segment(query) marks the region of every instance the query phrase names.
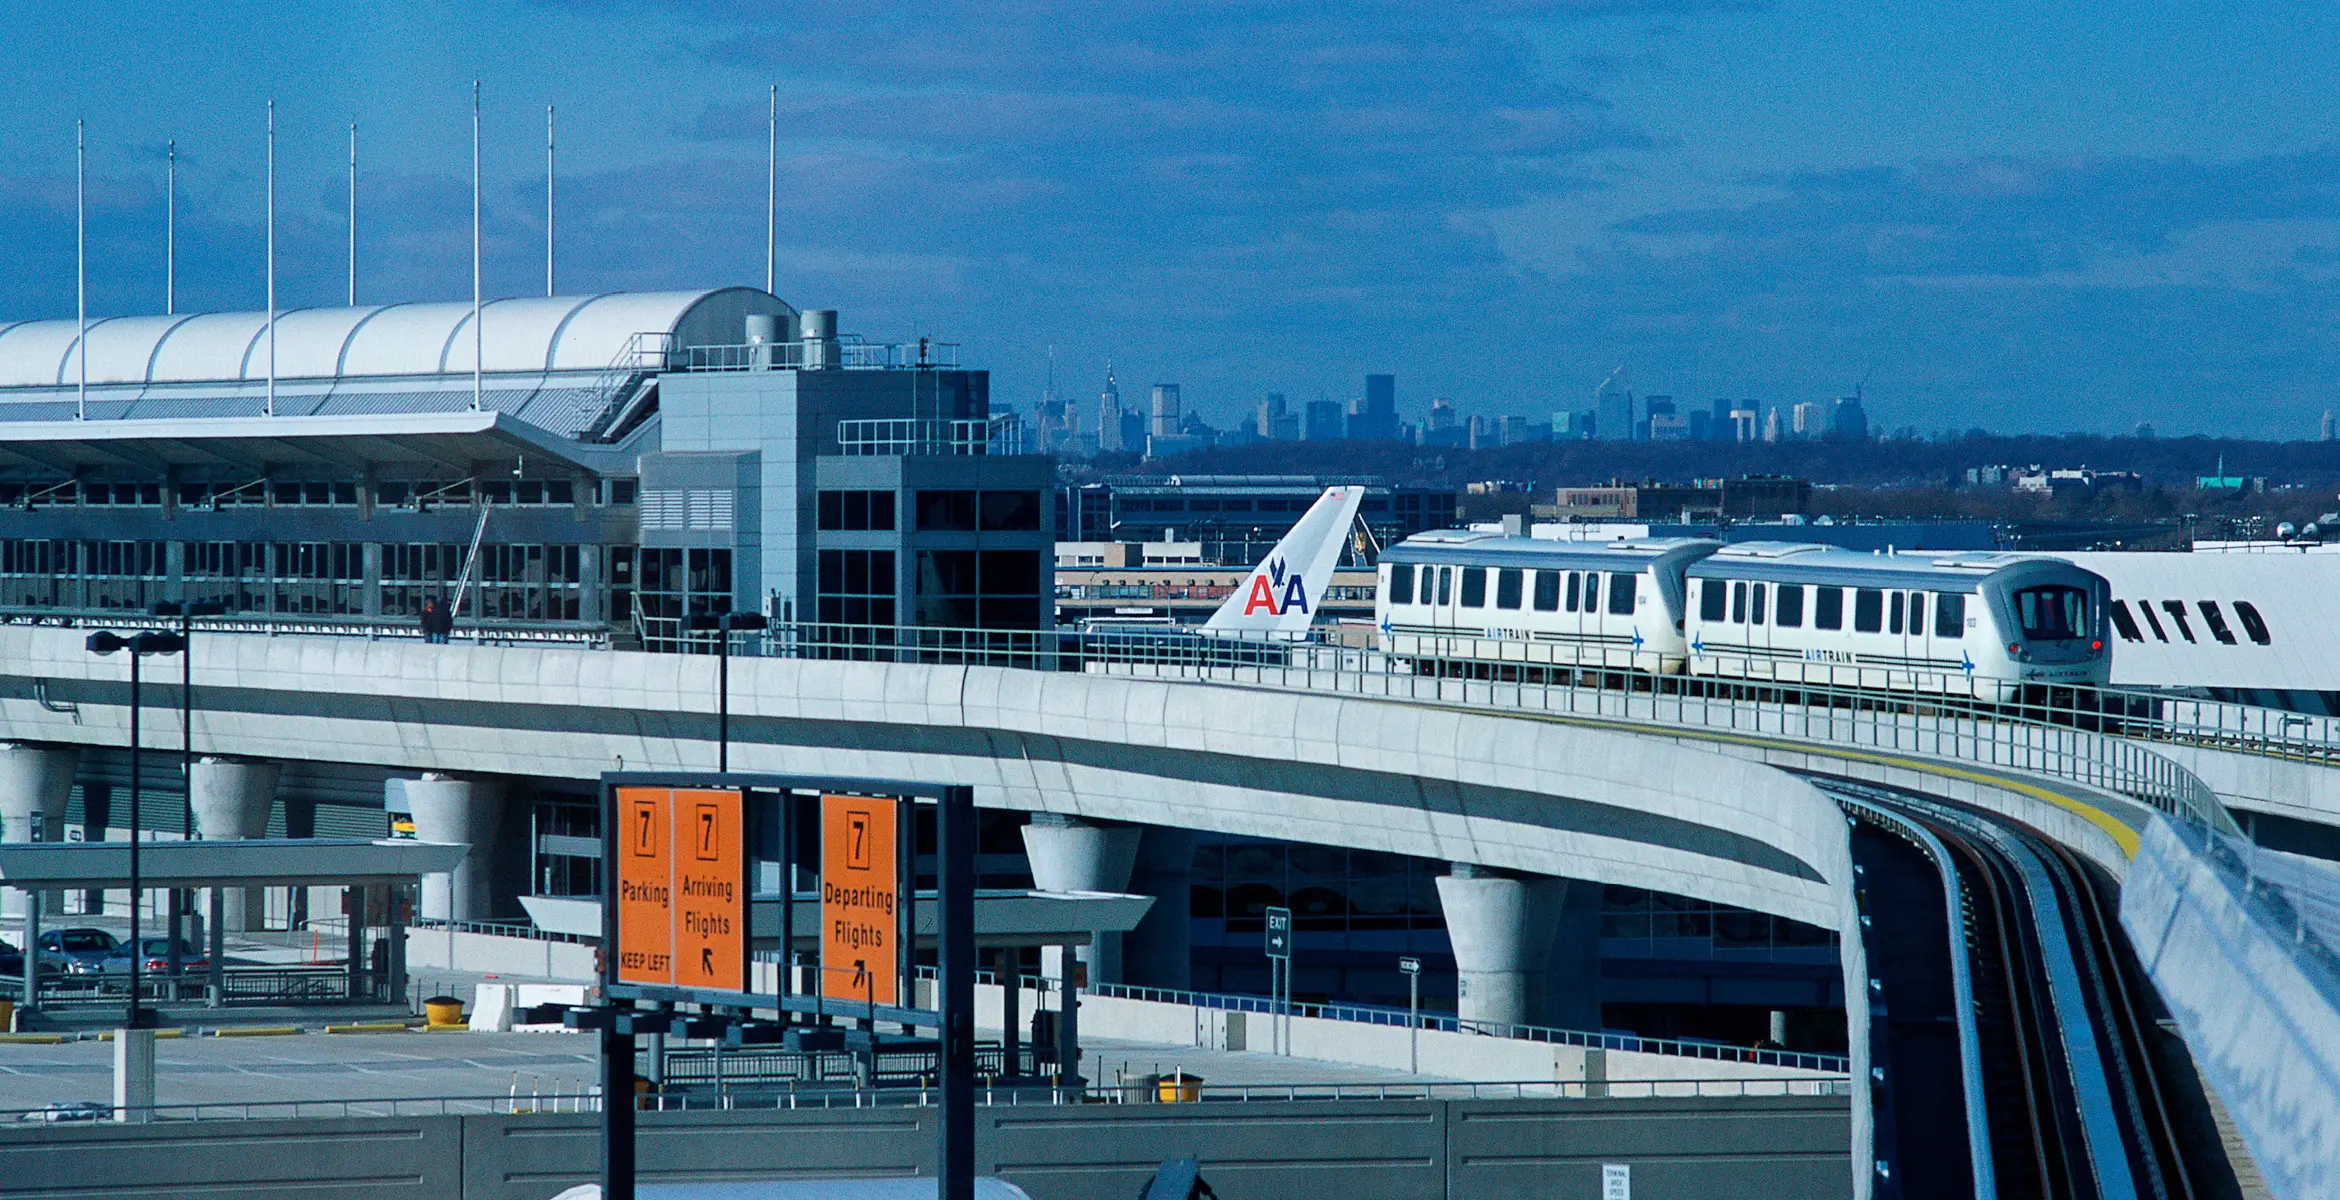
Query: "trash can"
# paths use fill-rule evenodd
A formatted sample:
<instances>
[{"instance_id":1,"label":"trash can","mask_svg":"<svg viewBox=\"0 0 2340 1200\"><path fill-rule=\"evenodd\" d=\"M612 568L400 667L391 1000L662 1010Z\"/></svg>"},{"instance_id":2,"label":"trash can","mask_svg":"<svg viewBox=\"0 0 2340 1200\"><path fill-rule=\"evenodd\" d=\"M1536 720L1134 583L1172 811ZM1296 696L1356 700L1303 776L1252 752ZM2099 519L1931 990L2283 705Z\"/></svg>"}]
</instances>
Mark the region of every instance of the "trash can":
<instances>
[{"instance_id":1,"label":"trash can","mask_svg":"<svg viewBox=\"0 0 2340 1200\"><path fill-rule=\"evenodd\" d=\"M1204 1082L1203 1077L1174 1069L1172 1073L1158 1077L1156 1084L1156 1100L1161 1103L1194 1103L1200 1101L1200 1085Z\"/></svg>"},{"instance_id":2,"label":"trash can","mask_svg":"<svg viewBox=\"0 0 2340 1200\"><path fill-rule=\"evenodd\" d=\"M15 1010L16 1004L14 1000L0 999L0 1032L15 1032Z\"/></svg>"},{"instance_id":3,"label":"trash can","mask_svg":"<svg viewBox=\"0 0 2340 1200\"><path fill-rule=\"evenodd\" d=\"M458 1025L463 1023L462 1002L459 998L441 995L430 997L423 1002L427 1023L434 1026Z\"/></svg>"}]
</instances>

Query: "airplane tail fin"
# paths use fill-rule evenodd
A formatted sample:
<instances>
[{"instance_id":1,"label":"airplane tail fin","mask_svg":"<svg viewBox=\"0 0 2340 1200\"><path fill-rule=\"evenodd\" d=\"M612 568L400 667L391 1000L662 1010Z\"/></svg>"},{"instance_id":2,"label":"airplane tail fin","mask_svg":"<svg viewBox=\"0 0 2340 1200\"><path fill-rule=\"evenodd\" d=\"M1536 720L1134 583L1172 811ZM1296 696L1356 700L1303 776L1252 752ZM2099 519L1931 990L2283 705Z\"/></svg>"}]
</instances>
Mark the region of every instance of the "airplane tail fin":
<instances>
[{"instance_id":1,"label":"airplane tail fin","mask_svg":"<svg viewBox=\"0 0 2340 1200\"><path fill-rule=\"evenodd\" d=\"M1358 486L1330 487L1201 627L1204 632L1255 636L1303 633L1312 625L1334 568L1338 563L1365 489Z\"/></svg>"}]
</instances>

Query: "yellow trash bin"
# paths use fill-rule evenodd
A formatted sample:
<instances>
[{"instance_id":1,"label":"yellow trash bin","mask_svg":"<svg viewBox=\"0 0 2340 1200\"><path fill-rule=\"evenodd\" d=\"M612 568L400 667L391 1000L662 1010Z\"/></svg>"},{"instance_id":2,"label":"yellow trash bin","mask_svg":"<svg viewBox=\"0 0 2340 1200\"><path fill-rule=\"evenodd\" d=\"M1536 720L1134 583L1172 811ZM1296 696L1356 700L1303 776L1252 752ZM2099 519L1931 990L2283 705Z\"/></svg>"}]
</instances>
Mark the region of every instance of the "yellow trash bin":
<instances>
[{"instance_id":1,"label":"yellow trash bin","mask_svg":"<svg viewBox=\"0 0 2340 1200\"><path fill-rule=\"evenodd\" d=\"M1174 1069L1172 1073L1159 1077L1156 1086L1156 1100L1161 1103L1189 1103L1200 1102L1200 1086L1204 1081L1202 1077Z\"/></svg>"},{"instance_id":2,"label":"yellow trash bin","mask_svg":"<svg viewBox=\"0 0 2340 1200\"><path fill-rule=\"evenodd\" d=\"M463 1023L462 1002L458 998L446 996L435 996L425 1000L424 1007L427 1023L436 1026L454 1025Z\"/></svg>"}]
</instances>

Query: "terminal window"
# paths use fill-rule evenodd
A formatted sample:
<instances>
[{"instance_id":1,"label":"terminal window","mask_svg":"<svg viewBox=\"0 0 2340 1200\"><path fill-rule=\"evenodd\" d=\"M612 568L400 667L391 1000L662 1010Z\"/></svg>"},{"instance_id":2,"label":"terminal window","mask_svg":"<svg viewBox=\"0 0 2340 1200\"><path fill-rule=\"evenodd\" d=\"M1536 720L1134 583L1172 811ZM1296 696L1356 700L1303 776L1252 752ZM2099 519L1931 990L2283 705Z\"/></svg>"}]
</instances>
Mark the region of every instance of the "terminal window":
<instances>
[{"instance_id":1,"label":"terminal window","mask_svg":"<svg viewBox=\"0 0 2340 1200\"><path fill-rule=\"evenodd\" d=\"M893 491L824 490L818 493L817 523L820 531L893 531L896 527L896 495Z\"/></svg>"},{"instance_id":2,"label":"terminal window","mask_svg":"<svg viewBox=\"0 0 2340 1200\"><path fill-rule=\"evenodd\" d=\"M818 557L817 594L817 619L825 623L853 625L893 625L896 621L896 555L890 550L822 550Z\"/></svg>"}]
</instances>

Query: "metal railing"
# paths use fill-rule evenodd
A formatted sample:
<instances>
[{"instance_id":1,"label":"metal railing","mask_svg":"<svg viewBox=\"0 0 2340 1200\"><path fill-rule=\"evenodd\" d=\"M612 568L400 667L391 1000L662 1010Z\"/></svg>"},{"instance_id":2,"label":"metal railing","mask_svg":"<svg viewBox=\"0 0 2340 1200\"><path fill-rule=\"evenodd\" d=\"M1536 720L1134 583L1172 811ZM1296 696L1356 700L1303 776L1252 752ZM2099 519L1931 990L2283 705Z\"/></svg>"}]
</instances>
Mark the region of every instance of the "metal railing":
<instances>
[{"instance_id":1,"label":"metal railing","mask_svg":"<svg viewBox=\"0 0 2340 1200\"><path fill-rule=\"evenodd\" d=\"M598 944L599 937L545 930L529 923L473 920L454 920L416 917L409 923L409 929L464 933L574 944Z\"/></svg>"},{"instance_id":2,"label":"metal railing","mask_svg":"<svg viewBox=\"0 0 2340 1200\"><path fill-rule=\"evenodd\" d=\"M764 653L784 657L992 666L1200 682L1704 730L1923 756L2057 778L2127 796L2169 815L2231 833L2238 830L2214 793L2186 768L2142 741L2208 741L2212 733L2196 723L2206 701L2108 689L2033 689L2005 702L1957 692L1976 687L1967 677L1876 671L1875 686L1852 667L1853 682L1753 680L1632 670L1640 653L1619 646L1612 664L1578 666L1524 658L1533 647L1550 656L1551 644L1522 639L1503 642L1523 656L1509 661L1460 658L1464 650L1484 655L1488 637L1456 638L1453 648L1427 642L1400 656L1378 650L1379 634L1352 626L1318 630L1301 639L1254 639L1162 629L1024 631L798 624L773 626L762 638Z\"/></svg>"},{"instance_id":3,"label":"metal railing","mask_svg":"<svg viewBox=\"0 0 2340 1200\"><path fill-rule=\"evenodd\" d=\"M834 367L851 370L953 369L959 365L960 344L948 342L898 343L869 343L848 335L815 343L818 352L812 357ZM797 340L729 345L685 346L666 350L662 360L667 371L724 372L772 369L802 369L807 361L807 342Z\"/></svg>"},{"instance_id":4,"label":"metal railing","mask_svg":"<svg viewBox=\"0 0 2340 1200\"><path fill-rule=\"evenodd\" d=\"M194 619L193 632L269 636L361 637L370 640L422 640L419 618L371 617L355 615L312 616L251 614ZM601 624L476 619L462 621L450 637L455 642L492 646L547 645L587 648L609 648L610 631ZM127 609L0 606L0 623L115 629L179 629L181 620Z\"/></svg>"},{"instance_id":5,"label":"metal railing","mask_svg":"<svg viewBox=\"0 0 2340 1200\"><path fill-rule=\"evenodd\" d=\"M387 990L366 971L353 994L351 974L345 963L322 966L230 966L223 968L218 1003L223 1006L263 1006L291 1004L375 1003L387 1000ZM42 976L39 1004L46 1009L123 1004L128 981L125 974ZM163 1003L211 1002L210 974L199 969L173 976L163 973L142 973L139 980L140 999ZM0 996L22 999L22 976L0 977Z\"/></svg>"},{"instance_id":6,"label":"metal railing","mask_svg":"<svg viewBox=\"0 0 2340 1200\"><path fill-rule=\"evenodd\" d=\"M1494 1037L1535 1042L1716 1061L1752 1063L1793 1069L1843 1073L1850 1070L1847 1056L1744 1047L1735 1045L1510 1023L1462 1020L1456 1014L1409 1011L1378 1006L1308 1002L1284 1003L1260 996L1209 993L1097 982L1085 989L1094 995L1236 1012L1282 1015ZM1026 976L1025 986L1053 985L1040 977Z\"/></svg>"},{"instance_id":7,"label":"metal railing","mask_svg":"<svg viewBox=\"0 0 2340 1200\"><path fill-rule=\"evenodd\" d=\"M997 422L991 419L884 418L838 421L839 453L844 456L960 456L990 454Z\"/></svg>"},{"instance_id":8,"label":"metal railing","mask_svg":"<svg viewBox=\"0 0 2340 1200\"><path fill-rule=\"evenodd\" d=\"M1850 1097L1850 1079L1807 1077L1577 1081L1441 1082L1414 1080L1380 1082L1216 1084L1191 1080L1183 1088L1191 1103L1337 1101L1433 1101L1703 1099L1778 1097ZM599 1113L602 1099L598 1087L572 1091L446 1096L164 1104L131 1110L137 1120L159 1122L582 1113ZM647 1112L931 1108L941 1101L936 1087L908 1088L836 1088L647 1093L638 1097L638 1109ZM1153 1082L1072 1086L978 1086L974 1102L987 1108L1159 1103L1160 1091ZM85 1106L53 1105L29 1109L0 1109L0 1122L88 1123L111 1122L112 1107L93 1102Z\"/></svg>"}]
</instances>

